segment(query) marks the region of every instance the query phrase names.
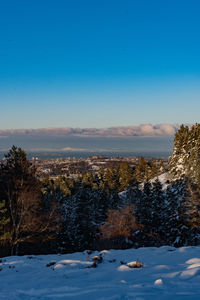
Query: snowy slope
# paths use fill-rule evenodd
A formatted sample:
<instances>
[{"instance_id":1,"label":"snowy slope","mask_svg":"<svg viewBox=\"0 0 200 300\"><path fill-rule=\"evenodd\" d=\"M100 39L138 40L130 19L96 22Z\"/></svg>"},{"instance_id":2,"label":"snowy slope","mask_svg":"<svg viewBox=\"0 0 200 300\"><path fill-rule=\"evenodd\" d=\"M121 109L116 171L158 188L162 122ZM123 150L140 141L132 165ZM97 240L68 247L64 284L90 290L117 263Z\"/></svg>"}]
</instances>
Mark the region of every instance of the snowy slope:
<instances>
[{"instance_id":1,"label":"snowy slope","mask_svg":"<svg viewBox=\"0 0 200 300\"><path fill-rule=\"evenodd\" d=\"M162 174L158 176L157 176L150 180L150 183L152 183L156 181L157 180L159 180L162 185L163 190L164 190L166 189L168 185L167 182L169 178L169 174L167 172Z\"/></svg>"},{"instance_id":2,"label":"snowy slope","mask_svg":"<svg viewBox=\"0 0 200 300\"><path fill-rule=\"evenodd\" d=\"M150 183L154 183L157 180L159 180L162 185L162 189L165 190L166 190L169 184L167 183L169 178L169 176L168 172L166 172L162 174L151 179L150 182ZM126 200L127 196L127 194L128 190L124 190L126 191L123 191L119 193L118 192L119 197L123 200ZM141 190L142 189L144 188L144 183L142 183L139 185Z\"/></svg>"},{"instance_id":3,"label":"snowy slope","mask_svg":"<svg viewBox=\"0 0 200 300\"><path fill-rule=\"evenodd\" d=\"M88 256L87 252L62 255L48 255L13 257L3 258L0 264L0 300L24 300L71 299L100 299L162 299L200 299L200 247L184 247L177 249L167 246L159 248L146 248L123 250L112 250L103 252L104 261L95 268L90 268L93 255L98 255L97 251ZM144 267L138 269L130 268L125 264L121 264L120 261L127 263L132 262L138 258L144 263Z\"/></svg>"}]
</instances>

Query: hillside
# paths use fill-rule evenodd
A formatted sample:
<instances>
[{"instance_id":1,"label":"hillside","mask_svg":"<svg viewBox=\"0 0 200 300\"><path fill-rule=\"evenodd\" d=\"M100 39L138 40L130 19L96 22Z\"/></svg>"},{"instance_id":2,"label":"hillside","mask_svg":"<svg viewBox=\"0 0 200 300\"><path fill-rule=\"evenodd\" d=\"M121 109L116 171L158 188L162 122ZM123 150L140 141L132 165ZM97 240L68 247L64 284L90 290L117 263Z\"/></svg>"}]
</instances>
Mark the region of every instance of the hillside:
<instances>
[{"instance_id":1,"label":"hillside","mask_svg":"<svg viewBox=\"0 0 200 300\"><path fill-rule=\"evenodd\" d=\"M153 247L136 249L102 251L103 261L98 264L96 268L91 268L93 255L100 255L96 252L88 255L87 251L83 252L63 255L16 256L3 258L0 264L0 280L1 284L0 295L0 300L20 300L81 299L100 299L168 299L172 296L172 299L199 299L200 295L200 287L199 283L200 275L200 246L175 248L166 246L158 248ZM138 269L129 267L126 263L134 261L138 258L144 263L144 267ZM124 264L120 264L123 260Z\"/></svg>"},{"instance_id":2,"label":"hillside","mask_svg":"<svg viewBox=\"0 0 200 300\"><path fill-rule=\"evenodd\" d=\"M169 160L169 166L172 179L178 179L184 176L188 178L194 182L194 183L198 184L200 176L200 124L196 124L190 127L181 125L179 129L175 134L174 143L173 153Z\"/></svg>"}]
</instances>

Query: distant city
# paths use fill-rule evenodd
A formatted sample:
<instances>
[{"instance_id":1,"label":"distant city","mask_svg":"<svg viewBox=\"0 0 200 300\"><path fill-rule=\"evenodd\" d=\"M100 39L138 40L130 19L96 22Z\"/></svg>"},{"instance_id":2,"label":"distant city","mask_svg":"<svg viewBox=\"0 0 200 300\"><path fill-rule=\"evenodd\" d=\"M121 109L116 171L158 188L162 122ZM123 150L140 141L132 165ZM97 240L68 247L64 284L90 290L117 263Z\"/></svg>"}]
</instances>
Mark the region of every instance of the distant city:
<instances>
[{"instance_id":1,"label":"distant city","mask_svg":"<svg viewBox=\"0 0 200 300\"><path fill-rule=\"evenodd\" d=\"M109 167L116 167L121 165L122 163L127 162L130 166L134 168L138 163L142 157L108 157L101 155L94 155L87 158L67 158L45 159L40 159L37 157L32 157L31 161L34 166L37 167L37 177L41 178L48 177L55 179L60 176L71 177L75 177L80 176L86 172L90 172L94 174L98 173L102 168L104 171ZM146 159L147 163L154 162L159 164L162 159L155 159L150 157ZM162 160L162 161L167 169L168 158Z\"/></svg>"}]
</instances>

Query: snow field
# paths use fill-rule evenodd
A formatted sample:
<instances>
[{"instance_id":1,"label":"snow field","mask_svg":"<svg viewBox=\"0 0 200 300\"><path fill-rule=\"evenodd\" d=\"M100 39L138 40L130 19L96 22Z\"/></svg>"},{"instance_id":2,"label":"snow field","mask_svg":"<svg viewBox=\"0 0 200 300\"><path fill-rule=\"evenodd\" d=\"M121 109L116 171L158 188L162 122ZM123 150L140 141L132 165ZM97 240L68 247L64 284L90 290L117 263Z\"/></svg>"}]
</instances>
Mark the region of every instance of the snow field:
<instances>
[{"instance_id":1,"label":"snow field","mask_svg":"<svg viewBox=\"0 0 200 300\"><path fill-rule=\"evenodd\" d=\"M144 248L124 250L111 250L101 252L103 257L102 263L97 264L96 268L92 267L93 263L92 258L95 255L99 255L99 252L93 252L90 256L86 251L79 253L60 255L48 255L12 257L2 258L0 265L0 300L28 300L85 299L89 300L118 299L175 299L200 299L200 247L182 247L178 249L166 246L158 248ZM144 263L144 267L140 268L132 268L130 267L137 258Z\"/></svg>"}]
</instances>

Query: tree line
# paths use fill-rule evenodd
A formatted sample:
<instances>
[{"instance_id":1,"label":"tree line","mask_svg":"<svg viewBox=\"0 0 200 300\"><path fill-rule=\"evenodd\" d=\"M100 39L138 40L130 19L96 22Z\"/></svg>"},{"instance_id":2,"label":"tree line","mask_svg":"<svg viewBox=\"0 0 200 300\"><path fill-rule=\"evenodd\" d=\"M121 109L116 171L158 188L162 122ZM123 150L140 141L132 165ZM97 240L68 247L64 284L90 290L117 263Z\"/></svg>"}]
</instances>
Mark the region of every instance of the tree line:
<instances>
[{"instance_id":1,"label":"tree line","mask_svg":"<svg viewBox=\"0 0 200 300\"><path fill-rule=\"evenodd\" d=\"M63 176L55 180L48 177L42 180L36 177L36 169L27 158L26 153L20 148L13 146L2 161L0 167L0 255L6 255L15 254L68 252L81 251L87 249L120 248L147 246L173 245L178 246L198 243L199 225L199 188L197 184L192 182L187 178L182 178L168 182L168 187L164 191L158 179L152 181L151 178L155 178L165 170L162 161L158 163L147 163L143 157L135 168L131 167L127 162L117 167L110 167L105 170L101 169L97 174L85 173L77 178L67 178Z\"/></svg>"}]
</instances>

